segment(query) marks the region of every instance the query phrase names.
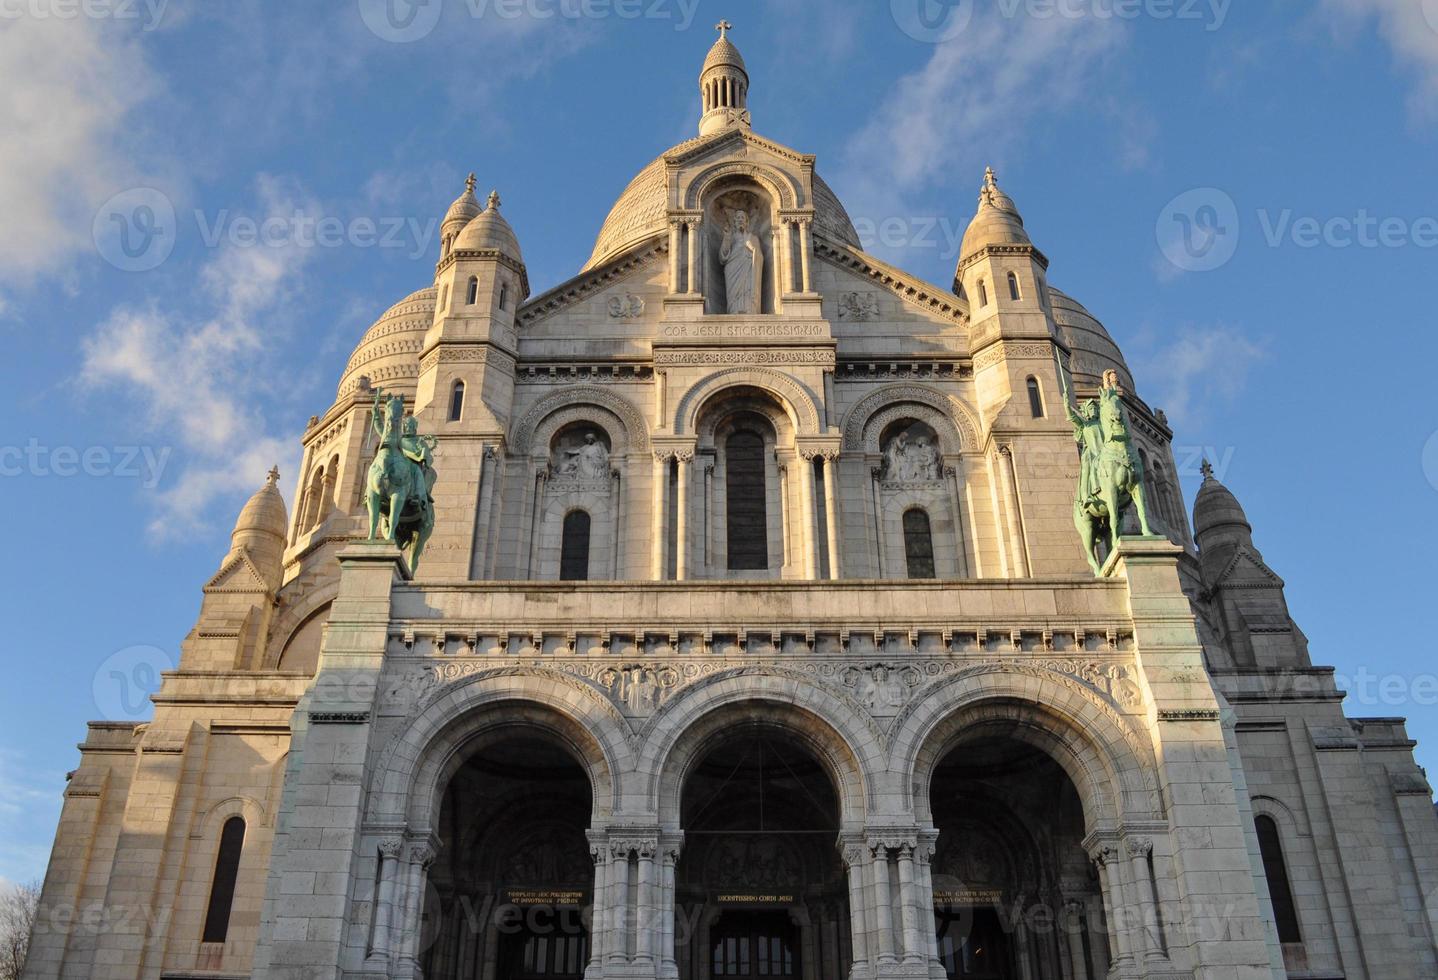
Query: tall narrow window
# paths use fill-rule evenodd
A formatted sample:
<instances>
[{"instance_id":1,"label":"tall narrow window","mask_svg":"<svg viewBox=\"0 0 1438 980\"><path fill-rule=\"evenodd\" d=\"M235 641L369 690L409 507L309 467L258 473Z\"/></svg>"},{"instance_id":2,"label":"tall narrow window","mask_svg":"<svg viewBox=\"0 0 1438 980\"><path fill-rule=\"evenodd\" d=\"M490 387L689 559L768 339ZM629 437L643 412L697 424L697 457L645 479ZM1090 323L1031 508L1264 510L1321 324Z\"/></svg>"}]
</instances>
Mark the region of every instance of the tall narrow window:
<instances>
[{"instance_id":1,"label":"tall narrow window","mask_svg":"<svg viewBox=\"0 0 1438 980\"><path fill-rule=\"evenodd\" d=\"M1271 896L1279 939L1283 943L1302 943L1302 938L1277 824L1270 816L1260 815L1255 818L1255 822L1262 860Z\"/></svg>"},{"instance_id":2,"label":"tall narrow window","mask_svg":"<svg viewBox=\"0 0 1438 980\"><path fill-rule=\"evenodd\" d=\"M560 578L565 581L584 581L588 579L591 532L592 521L589 514L582 510L575 510L566 515L563 526Z\"/></svg>"},{"instance_id":3,"label":"tall narrow window","mask_svg":"<svg viewBox=\"0 0 1438 980\"><path fill-rule=\"evenodd\" d=\"M461 380L456 380L452 386L449 413L449 421L460 421L463 415L466 384Z\"/></svg>"},{"instance_id":4,"label":"tall narrow window","mask_svg":"<svg viewBox=\"0 0 1438 980\"><path fill-rule=\"evenodd\" d=\"M1029 377L1027 381L1027 387L1032 417L1037 419L1046 417L1039 381L1034 377Z\"/></svg>"},{"instance_id":5,"label":"tall narrow window","mask_svg":"<svg viewBox=\"0 0 1438 980\"><path fill-rule=\"evenodd\" d=\"M499 296L499 308L506 311L509 307L509 287L507 283L502 283Z\"/></svg>"},{"instance_id":6,"label":"tall narrow window","mask_svg":"<svg viewBox=\"0 0 1438 980\"><path fill-rule=\"evenodd\" d=\"M246 829L244 818L236 816L228 819L223 826L202 937L203 943L224 943L227 939L233 901Z\"/></svg>"},{"instance_id":7,"label":"tall narrow window","mask_svg":"<svg viewBox=\"0 0 1438 980\"><path fill-rule=\"evenodd\" d=\"M930 520L926 512L920 508L912 508L903 514L903 528L908 577L912 579L932 579L936 577L933 543Z\"/></svg>"},{"instance_id":8,"label":"tall narrow window","mask_svg":"<svg viewBox=\"0 0 1438 980\"><path fill-rule=\"evenodd\" d=\"M1011 299L1016 301L1021 298L1018 277L1014 272L1009 272L1007 278Z\"/></svg>"},{"instance_id":9,"label":"tall narrow window","mask_svg":"<svg viewBox=\"0 0 1438 980\"><path fill-rule=\"evenodd\" d=\"M477 302L478 296L478 287L479 285L477 277L471 277L468 282L467 293L467 305L473 305Z\"/></svg>"},{"instance_id":10,"label":"tall narrow window","mask_svg":"<svg viewBox=\"0 0 1438 980\"><path fill-rule=\"evenodd\" d=\"M725 450L727 517L728 564L729 570L761 570L768 568L768 554L764 442L761 436L751 431L737 431L728 438Z\"/></svg>"},{"instance_id":11,"label":"tall narrow window","mask_svg":"<svg viewBox=\"0 0 1438 980\"><path fill-rule=\"evenodd\" d=\"M979 306L982 309L988 305L988 295L985 280L981 279L978 282Z\"/></svg>"}]
</instances>

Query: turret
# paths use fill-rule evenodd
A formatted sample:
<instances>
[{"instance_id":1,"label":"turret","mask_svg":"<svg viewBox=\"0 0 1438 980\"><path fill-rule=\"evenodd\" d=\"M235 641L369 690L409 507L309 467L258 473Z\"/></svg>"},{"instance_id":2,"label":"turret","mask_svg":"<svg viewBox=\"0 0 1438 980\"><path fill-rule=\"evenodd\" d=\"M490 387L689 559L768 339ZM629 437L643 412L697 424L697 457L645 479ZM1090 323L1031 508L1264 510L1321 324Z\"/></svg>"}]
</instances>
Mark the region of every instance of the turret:
<instances>
[{"instance_id":1,"label":"turret","mask_svg":"<svg viewBox=\"0 0 1438 980\"><path fill-rule=\"evenodd\" d=\"M733 25L727 21L721 21L716 27L721 33L707 56L699 80L701 95L702 113L699 130L701 136L708 136L736 126L751 127L751 119L747 106L747 94L749 79L744 61L738 50L727 36Z\"/></svg>"},{"instance_id":2,"label":"turret","mask_svg":"<svg viewBox=\"0 0 1438 980\"><path fill-rule=\"evenodd\" d=\"M455 240L468 223L481 213L481 208L474 193L477 182L475 174L471 173L466 180L466 189L451 205L441 225L441 260L448 257Z\"/></svg>"},{"instance_id":3,"label":"turret","mask_svg":"<svg viewBox=\"0 0 1438 980\"><path fill-rule=\"evenodd\" d=\"M279 471L276 466L269 472L266 482L248 501L241 510L231 535L231 548L225 560L226 564L243 553L247 555L270 587L277 587L281 578L282 559L288 520L284 501L278 489Z\"/></svg>"},{"instance_id":4,"label":"turret","mask_svg":"<svg viewBox=\"0 0 1438 980\"><path fill-rule=\"evenodd\" d=\"M963 238L954 281L954 292L968 299L976 349L999 336L1015 338L1049 338L1053 333L1047 297L1047 258L1033 244L1024 226L1024 221L1011 197L1000 189L994 170L987 168L977 211Z\"/></svg>"}]
</instances>

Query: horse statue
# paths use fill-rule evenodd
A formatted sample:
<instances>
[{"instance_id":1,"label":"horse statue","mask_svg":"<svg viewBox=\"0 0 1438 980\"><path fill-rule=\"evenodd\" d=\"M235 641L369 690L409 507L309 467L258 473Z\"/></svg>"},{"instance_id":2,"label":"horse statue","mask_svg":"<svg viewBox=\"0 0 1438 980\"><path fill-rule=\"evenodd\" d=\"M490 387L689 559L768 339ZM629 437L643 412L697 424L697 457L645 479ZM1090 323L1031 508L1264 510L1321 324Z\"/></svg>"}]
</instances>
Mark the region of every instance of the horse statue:
<instances>
[{"instance_id":1,"label":"horse statue","mask_svg":"<svg viewBox=\"0 0 1438 980\"><path fill-rule=\"evenodd\" d=\"M1081 471L1073 512L1074 522L1083 543L1087 559L1096 576L1103 573L1096 546L1105 532L1110 551L1117 549L1124 514L1131 504L1136 511L1142 534L1152 536L1147 516L1143 464L1131 440L1129 419L1115 370L1105 371L1100 397L1083 402L1075 411L1062 367L1060 371L1066 412L1081 450Z\"/></svg>"},{"instance_id":2,"label":"horse statue","mask_svg":"<svg viewBox=\"0 0 1438 980\"><path fill-rule=\"evenodd\" d=\"M417 419L405 415L403 399L398 395L387 397L377 389L372 412L372 427L379 439L379 447L368 473L366 499L369 516L369 540L380 536L408 553L411 574L417 570L422 553L434 527L434 507L432 491L436 478L432 463L436 440L431 436L419 436Z\"/></svg>"}]
</instances>

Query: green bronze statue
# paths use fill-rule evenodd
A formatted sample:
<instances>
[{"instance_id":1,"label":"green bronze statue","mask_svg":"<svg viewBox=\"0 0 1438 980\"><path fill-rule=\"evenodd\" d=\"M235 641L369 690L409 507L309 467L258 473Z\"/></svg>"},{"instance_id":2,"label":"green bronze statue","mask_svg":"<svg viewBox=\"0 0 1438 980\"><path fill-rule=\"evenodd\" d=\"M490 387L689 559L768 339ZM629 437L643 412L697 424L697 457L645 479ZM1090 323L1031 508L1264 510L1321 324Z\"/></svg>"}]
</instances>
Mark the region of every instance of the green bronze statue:
<instances>
[{"instance_id":1,"label":"green bronze statue","mask_svg":"<svg viewBox=\"0 0 1438 980\"><path fill-rule=\"evenodd\" d=\"M419 435L417 419L405 415L403 399L397 395L386 397L381 390L376 390L372 414L372 427L379 439L379 447L368 474L366 498L369 516L369 539L374 540L381 535L408 554L411 573L417 570L422 552L434 528L434 505L432 491L437 476L432 464L436 441L434 437Z\"/></svg>"},{"instance_id":2,"label":"green bronze statue","mask_svg":"<svg viewBox=\"0 0 1438 980\"><path fill-rule=\"evenodd\" d=\"M1074 521L1084 545L1086 556L1095 574L1101 574L1097 544L1106 528L1110 550L1117 548L1124 513L1131 504L1135 509L1142 533L1145 537L1152 534L1148 521L1142 462L1131 440L1129 419L1116 371L1105 372L1099 398L1085 401L1075 409L1061 365L1059 375L1064 388L1065 409L1081 451L1081 467L1074 507Z\"/></svg>"}]
</instances>

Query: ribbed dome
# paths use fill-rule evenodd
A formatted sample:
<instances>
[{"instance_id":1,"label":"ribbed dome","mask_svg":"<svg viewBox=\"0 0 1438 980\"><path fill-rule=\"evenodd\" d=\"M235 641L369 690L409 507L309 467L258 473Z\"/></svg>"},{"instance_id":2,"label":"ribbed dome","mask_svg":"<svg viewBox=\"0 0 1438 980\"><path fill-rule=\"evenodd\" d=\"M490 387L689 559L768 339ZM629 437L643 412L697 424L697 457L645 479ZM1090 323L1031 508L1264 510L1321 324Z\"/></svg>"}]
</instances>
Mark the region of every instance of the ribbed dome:
<instances>
[{"instance_id":1,"label":"ribbed dome","mask_svg":"<svg viewBox=\"0 0 1438 980\"><path fill-rule=\"evenodd\" d=\"M232 533L232 547L237 548L245 543L245 538L268 535L280 540L284 539L287 526L287 514L283 499L278 489L279 472L277 468L270 472L266 484L253 495L241 510Z\"/></svg>"},{"instance_id":2,"label":"ribbed dome","mask_svg":"<svg viewBox=\"0 0 1438 980\"><path fill-rule=\"evenodd\" d=\"M744 61L736 46L725 36L720 37L711 48L707 56L701 71L701 75L714 68L728 66L736 68L747 75L747 69Z\"/></svg>"},{"instance_id":3,"label":"ribbed dome","mask_svg":"<svg viewBox=\"0 0 1438 980\"><path fill-rule=\"evenodd\" d=\"M998 187L994 173L991 167L986 173L984 186L981 191L977 214L966 231L960 250L960 259L967 258L987 245L1017 244L1032 245L1024 226L1023 220L1011 198Z\"/></svg>"},{"instance_id":4,"label":"ribbed dome","mask_svg":"<svg viewBox=\"0 0 1438 980\"><path fill-rule=\"evenodd\" d=\"M1118 372L1121 383L1126 390L1135 391L1133 379L1121 351L1103 325L1075 299L1050 286L1049 290L1050 302L1055 321L1062 334L1062 338L1072 353L1070 368L1076 382L1086 387L1097 388L1101 386L1104 371L1112 369Z\"/></svg>"},{"instance_id":5,"label":"ribbed dome","mask_svg":"<svg viewBox=\"0 0 1438 980\"><path fill-rule=\"evenodd\" d=\"M523 261L517 236L507 221L501 214L499 197L496 192L491 192L487 207L467 224L454 243L454 251L496 249L522 265Z\"/></svg>"},{"instance_id":6,"label":"ribbed dome","mask_svg":"<svg viewBox=\"0 0 1438 980\"><path fill-rule=\"evenodd\" d=\"M1205 473L1205 478L1195 499L1194 510L1194 525L1195 535L1201 545L1210 532L1220 531L1244 539L1251 539L1252 528L1242 507L1234 496L1213 474L1210 467Z\"/></svg>"},{"instance_id":7,"label":"ribbed dome","mask_svg":"<svg viewBox=\"0 0 1438 980\"><path fill-rule=\"evenodd\" d=\"M447 234L451 227L460 230L482 212L474 193L476 179L474 174L470 174L466 182L466 189L461 196L454 201L448 210L442 223L442 233Z\"/></svg>"},{"instance_id":8,"label":"ribbed dome","mask_svg":"<svg viewBox=\"0 0 1438 980\"><path fill-rule=\"evenodd\" d=\"M668 233L668 204L665 157L703 142L705 138L697 138L679 144L657 158L639 172L616 201L602 227L590 258L581 271L588 271L619 255L651 237ZM845 208L829 186L816 173L813 178L814 205L816 209L816 230L831 239L857 248L861 247L858 234Z\"/></svg>"},{"instance_id":9,"label":"ribbed dome","mask_svg":"<svg viewBox=\"0 0 1438 980\"><path fill-rule=\"evenodd\" d=\"M368 376L375 387L398 388L412 394L420 372L419 358L425 334L432 324L438 291L433 287L427 287L412 294L386 311L365 334L351 356L339 385L337 395L339 399L347 398L358 388L360 376Z\"/></svg>"}]
</instances>

